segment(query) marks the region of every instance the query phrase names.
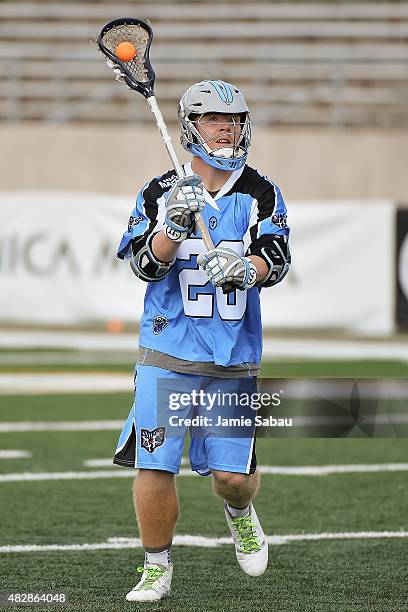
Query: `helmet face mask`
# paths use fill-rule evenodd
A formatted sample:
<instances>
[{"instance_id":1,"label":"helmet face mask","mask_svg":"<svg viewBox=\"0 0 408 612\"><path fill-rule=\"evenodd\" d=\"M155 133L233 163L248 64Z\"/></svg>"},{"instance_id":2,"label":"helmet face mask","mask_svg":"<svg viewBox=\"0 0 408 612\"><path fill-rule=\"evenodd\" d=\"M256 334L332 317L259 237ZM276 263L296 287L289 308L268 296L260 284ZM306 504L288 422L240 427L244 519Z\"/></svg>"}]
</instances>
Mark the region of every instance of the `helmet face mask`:
<instances>
[{"instance_id":1,"label":"helmet face mask","mask_svg":"<svg viewBox=\"0 0 408 612\"><path fill-rule=\"evenodd\" d=\"M230 171L242 168L245 164L251 135L251 130L249 112L244 97L237 87L221 81L203 81L190 87L182 97L179 104L178 112L181 128L181 143L185 149L194 155L201 157L207 164L218 169ZM223 138L223 133L229 142L216 146L216 141ZM217 128L222 126L223 132L217 133ZM227 116L224 123L223 119L223 115Z\"/></svg>"},{"instance_id":2,"label":"helmet face mask","mask_svg":"<svg viewBox=\"0 0 408 612\"><path fill-rule=\"evenodd\" d=\"M202 146L208 154L228 158L240 158L246 155L245 139L246 127L248 119L244 113L242 116L235 115L236 119L232 116L226 115L224 121L221 115L215 115L212 113L206 113L195 119L191 115L190 122L190 127L191 131L195 137L197 143L201 141ZM223 135L230 141L227 145L214 146ZM224 131L223 134L219 133L211 134L214 130L221 127Z\"/></svg>"}]
</instances>

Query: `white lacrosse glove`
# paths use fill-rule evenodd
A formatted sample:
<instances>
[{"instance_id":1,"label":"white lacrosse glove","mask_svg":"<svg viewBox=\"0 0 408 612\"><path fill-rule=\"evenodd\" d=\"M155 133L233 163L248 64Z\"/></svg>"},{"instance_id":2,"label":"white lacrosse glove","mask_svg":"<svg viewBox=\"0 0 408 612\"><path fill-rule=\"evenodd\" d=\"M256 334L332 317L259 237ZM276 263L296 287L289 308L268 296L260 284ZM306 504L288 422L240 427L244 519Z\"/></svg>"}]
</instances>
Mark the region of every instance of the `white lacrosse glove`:
<instances>
[{"instance_id":1,"label":"white lacrosse glove","mask_svg":"<svg viewBox=\"0 0 408 612\"><path fill-rule=\"evenodd\" d=\"M255 266L252 262L249 257L242 257L232 250L228 248L222 248L218 247L206 253L200 254L198 258L198 264L204 269L212 284L217 287L227 284L242 290L251 288L255 285L257 278L257 271Z\"/></svg>"},{"instance_id":2,"label":"white lacrosse glove","mask_svg":"<svg viewBox=\"0 0 408 612\"><path fill-rule=\"evenodd\" d=\"M166 202L166 212L164 228L167 237L176 242L181 242L188 237L191 233L195 232L195 226L194 213L200 212L204 209L205 203L203 192L203 186L201 178L197 175L191 176L178 179L168 194Z\"/></svg>"}]
</instances>

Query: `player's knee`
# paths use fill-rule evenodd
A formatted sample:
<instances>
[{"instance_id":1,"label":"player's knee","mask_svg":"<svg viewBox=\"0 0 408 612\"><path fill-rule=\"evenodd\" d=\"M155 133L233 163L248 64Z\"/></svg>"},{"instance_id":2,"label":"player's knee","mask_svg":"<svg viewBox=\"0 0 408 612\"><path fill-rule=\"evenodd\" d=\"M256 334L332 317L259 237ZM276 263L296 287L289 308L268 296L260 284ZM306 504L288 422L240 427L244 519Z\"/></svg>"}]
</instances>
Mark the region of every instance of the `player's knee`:
<instances>
[{"instance_id":1,"label":"player's knee","mask_svg":"<svg viewBox=\"0 0 408 612\"><path fill-rule=\"evenodd\" d=\"M230 488L236 489L240 489L246 484L248 477L246 474L236 473L231 472L213 471L213 476L218 484Z\"/></svg>"},{"instance_id":2,"label":"player's knee","mask_svg":"<svg viewBox=\"0 0 408 612\"><path fill-rule=\"evenodd\" d=\"M139 469L133 483L133 492L141 488L152 488L157 491L162 489L166 489L169 487L174 487L174 474L166 471L149 469Z\"/></svg>"}]
</instances>

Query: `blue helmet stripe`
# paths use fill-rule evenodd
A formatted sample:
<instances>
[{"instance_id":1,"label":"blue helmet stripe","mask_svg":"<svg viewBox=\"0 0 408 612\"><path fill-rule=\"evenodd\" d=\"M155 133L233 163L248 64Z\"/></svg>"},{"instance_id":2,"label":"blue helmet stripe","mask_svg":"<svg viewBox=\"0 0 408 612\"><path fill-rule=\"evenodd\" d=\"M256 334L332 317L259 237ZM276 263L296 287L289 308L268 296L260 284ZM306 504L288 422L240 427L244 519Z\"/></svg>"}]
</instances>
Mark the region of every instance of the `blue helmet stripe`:
<instances>
[{"instance_id":1,"label":"blue helmet stripe","mask_svg":"<svg viewBox=\"0 0 408 612\"><path fill-rule=\"evenodd\" d=\"M233 93L231 88L229 84L223 81L207 81L212 84L215 89L220 97L221 100L227 104L231 104L233 101Z\"/></svg>"}]
</instances>

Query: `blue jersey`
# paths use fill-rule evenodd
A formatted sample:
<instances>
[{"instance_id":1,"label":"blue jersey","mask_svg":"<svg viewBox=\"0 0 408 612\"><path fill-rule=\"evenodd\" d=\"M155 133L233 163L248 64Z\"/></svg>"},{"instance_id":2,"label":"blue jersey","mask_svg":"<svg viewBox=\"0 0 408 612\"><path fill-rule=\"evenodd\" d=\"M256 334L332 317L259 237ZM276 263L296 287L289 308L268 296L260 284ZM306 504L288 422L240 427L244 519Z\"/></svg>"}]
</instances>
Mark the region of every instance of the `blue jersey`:
<instances>
[{"instance_id":1,"label":"blue jersey","mask_svg":"<svg viewBox=\"0 0 408 612\"><path fill-rule=\"evenodd\" d=\"M206 274L197 264L197 256L206 250L200 233L183 241L178 249L176 262L162 281L148 283L144 303L144 312L141 320L140 345L189 361L211 362L223 366L260 362L262 350L262 332L259 289L239 290L224 296L221 288L214 288ZM245 254L253 241L264 235L289 235L289 229L286 224L286 207L279 188L268 179L246 165L242 169L235 171L214 198L204 189L206 204L202 216L209 230L215 246L229 247L241 255ZM135 207L130 217L128 229L123 236L117 253L120 258L132 257L131 239L163 229L166 196L177 178L175 171L171 171L147 183L138 195ZM186 164L184 168L187 175L192 175L191 164Z\"/></svg>"}]
</instances>

